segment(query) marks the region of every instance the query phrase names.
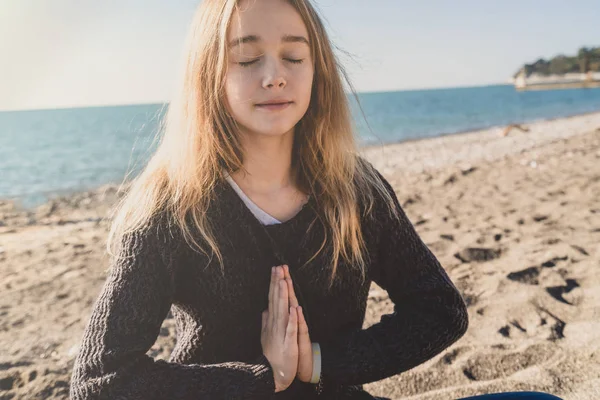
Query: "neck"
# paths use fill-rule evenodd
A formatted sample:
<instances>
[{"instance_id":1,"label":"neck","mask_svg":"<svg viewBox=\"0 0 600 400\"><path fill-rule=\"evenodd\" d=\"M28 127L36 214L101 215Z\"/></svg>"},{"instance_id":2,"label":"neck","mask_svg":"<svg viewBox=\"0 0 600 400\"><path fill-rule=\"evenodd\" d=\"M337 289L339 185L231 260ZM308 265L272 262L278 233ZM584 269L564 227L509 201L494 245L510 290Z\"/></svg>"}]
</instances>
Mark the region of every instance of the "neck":
<instances>
[{"instance_id":1,"label":"neck","mask_svg":"<svg viewBox=\"0 0 600 400\"><path fill-rule=\"evenodd\" d=\"M295 186L293 180L291 164L294 133L293 129L282 135L275 136L242 134L242 143L244 150L244 155L243 168L231 174L232 178L237 182L239 186L254 193L267 194L271 194L287 188Z\"/></svg>"}]
</instances>

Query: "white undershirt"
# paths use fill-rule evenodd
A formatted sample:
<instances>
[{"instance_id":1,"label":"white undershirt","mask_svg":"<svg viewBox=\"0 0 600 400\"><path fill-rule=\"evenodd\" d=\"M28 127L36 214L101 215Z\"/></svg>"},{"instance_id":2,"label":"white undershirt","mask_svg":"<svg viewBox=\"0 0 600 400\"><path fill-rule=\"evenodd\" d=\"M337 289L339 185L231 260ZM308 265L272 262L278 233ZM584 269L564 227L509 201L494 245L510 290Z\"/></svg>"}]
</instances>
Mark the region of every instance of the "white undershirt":
<instances>
[{"instance_id":1,"label":"white undershirt","mask_svg":"<svg viewBox=\"0 0 600 400\"><path fill-rule=\"evenodd\" d=\"M263 210L254 203L242 190L229 174L225 173L225 177L226 179L244 202L246 205L255 216L263 225L267 225L280 224L281 222Z\"/></svg>"}]
</instances>

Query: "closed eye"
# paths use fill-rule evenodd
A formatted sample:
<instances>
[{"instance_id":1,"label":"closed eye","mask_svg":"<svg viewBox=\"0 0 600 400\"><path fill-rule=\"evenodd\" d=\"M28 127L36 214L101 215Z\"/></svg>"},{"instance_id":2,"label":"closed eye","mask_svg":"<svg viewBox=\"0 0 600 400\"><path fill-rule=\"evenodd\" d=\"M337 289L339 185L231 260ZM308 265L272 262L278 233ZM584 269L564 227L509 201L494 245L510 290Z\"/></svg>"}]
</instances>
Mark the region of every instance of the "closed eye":
<instances>
[{"instance_id":1,"label":"closed eye","mask_svg":"<svg viewBox=\"0 0 600 400\"><path fill-rule=\"evenodd\" d=\"M243 67L247 67L259 60L257 59L246 62L239 62L238 64ZM300 64L305 60L303 59L298 59L300 60L292 59L283 59L294 64Z\"/></svg>"}]
</instances>

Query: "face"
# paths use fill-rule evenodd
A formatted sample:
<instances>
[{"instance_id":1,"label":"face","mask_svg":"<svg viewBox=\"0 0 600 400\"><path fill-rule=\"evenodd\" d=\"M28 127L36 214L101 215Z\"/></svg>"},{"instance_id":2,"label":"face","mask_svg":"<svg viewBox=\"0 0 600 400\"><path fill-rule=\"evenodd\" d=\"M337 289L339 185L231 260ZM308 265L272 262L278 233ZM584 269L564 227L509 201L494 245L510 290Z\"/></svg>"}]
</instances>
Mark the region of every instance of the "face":
<instances>
[{"instance_id":1,"label":"face","mask_svg":"<svg viewBox=\"0 0 600 400\"><path fill-rule=\"evenodd\" d=\"M294 127L307 111L310 101L313 76L313 65L308 42L308 32L300 16L293 7L284 0L242 0L239 5L239 11L234 13L227 36L229 58L226 79L226 95L229 111L240 126L243 134L279 136L292 132ZM266 106L261 104L281 101L290 102L282 106Z\"/></svg>"}]
</instances>

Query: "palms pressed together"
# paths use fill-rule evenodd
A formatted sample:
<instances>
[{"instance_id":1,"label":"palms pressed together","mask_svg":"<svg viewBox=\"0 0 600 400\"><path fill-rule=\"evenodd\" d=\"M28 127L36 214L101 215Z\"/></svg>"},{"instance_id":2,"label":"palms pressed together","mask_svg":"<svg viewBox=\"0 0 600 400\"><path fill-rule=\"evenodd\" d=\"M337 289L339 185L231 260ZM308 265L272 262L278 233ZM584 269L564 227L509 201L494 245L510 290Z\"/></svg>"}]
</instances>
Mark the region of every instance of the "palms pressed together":
<instances>
[{"instance_id":1,"label":"palms pressed together","mask_svg":"<svg viewBox=\"0 0 600 400\"><path fill-rule=\"evenodd\" d=\"M271 364L274 374L276 391L285 390L292 382L294 377L303 382L310 382L313 368L312 346L307 324L296 296L288 265L273 267L271 278L271 282L269 290L269 308L262 313L262 321L261 342L264 354Z\"/></svg>"}]
</instances>

